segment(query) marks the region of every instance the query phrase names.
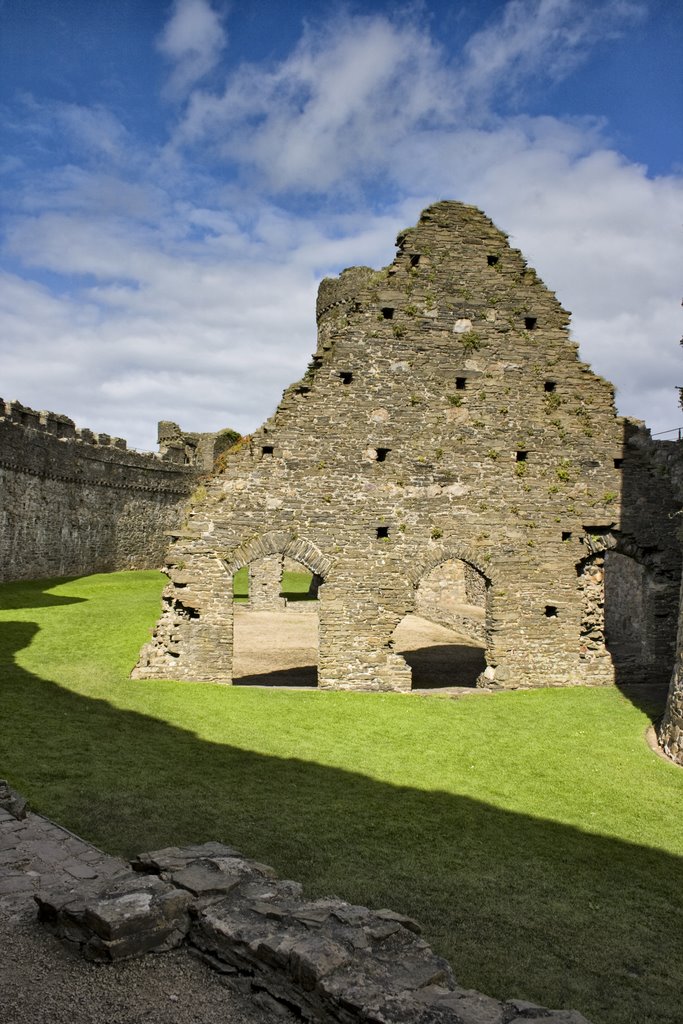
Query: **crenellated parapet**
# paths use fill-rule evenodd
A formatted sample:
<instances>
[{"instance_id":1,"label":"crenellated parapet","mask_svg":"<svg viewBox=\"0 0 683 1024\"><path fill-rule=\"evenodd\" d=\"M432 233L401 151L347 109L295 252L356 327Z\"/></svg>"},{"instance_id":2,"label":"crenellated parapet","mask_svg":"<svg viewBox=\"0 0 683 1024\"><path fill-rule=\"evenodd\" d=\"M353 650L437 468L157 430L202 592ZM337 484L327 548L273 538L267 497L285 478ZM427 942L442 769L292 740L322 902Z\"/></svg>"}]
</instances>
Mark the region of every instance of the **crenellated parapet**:
<instances>
[{"instance_id":1,"label":"crenellated parapet","mask_svg":"<svg viewBox=\"0 0 683 1024\"><path fill-rule=\"evenodd\" d=\"M124 439L78 427L70 417L49 411L36 411L16 401L0 401L0 580L53 577L119 569L156 567L162 563L167 540L166 532L180 523L188 500L203 473L211 468L215 434L191 435L202 438L201 457L195 457L197 445L178 450L168 445L156 453L131 450Z\"/></svg>"},{"instance_id":2,"label":"crenellated parapet","mask_svg":"<svg viewBox=\"0 0 683 1024\"><path fill-rule=\"evenodd\" d=\"M125 439L111 436L104 433L97 433L86 428L78 428L72 419L64 415L45 410L37 411L28 407L17 401L5 401L0 398L0 420L5 420L23 427L53 436L63 440L71 440L103 447L113 447L122 450L127 450L127 443Z\"/></svg>"}]
</instances>

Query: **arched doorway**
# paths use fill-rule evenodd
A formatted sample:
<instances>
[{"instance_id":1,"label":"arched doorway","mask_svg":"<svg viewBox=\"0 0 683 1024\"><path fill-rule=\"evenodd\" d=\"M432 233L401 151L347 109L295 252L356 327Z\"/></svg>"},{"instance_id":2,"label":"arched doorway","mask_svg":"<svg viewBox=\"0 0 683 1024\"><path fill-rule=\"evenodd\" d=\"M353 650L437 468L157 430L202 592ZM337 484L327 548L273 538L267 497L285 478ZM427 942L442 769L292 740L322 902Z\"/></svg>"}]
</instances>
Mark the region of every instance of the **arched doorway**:
<instances>
[{"instance_id":1,"label":"arched doorway","mask_svg":"<svg viewBox=\"0 0 683 1024\"><path fill-rule=\"evenodd\" d=\"M323 580L301 563L285 555L275 553L251 561L233 575L233 685L317 687L319 617L318 612L318 592Z\"/></svg>"},{"instance_id":2,"label":"arched doorway","mask_svg":"<svg viewBox=\"0 0 683 1024\"><path fill-rule=\"evenodd\" d=\"M393 634L393 650L404 658L411 669L413 690L461 687L475 687L486 666L485 655L489 582L482 572L472 564L460 558L447 558L425 573L417 584L414 611L403 618Z\"/></svg>"}]
</instances>

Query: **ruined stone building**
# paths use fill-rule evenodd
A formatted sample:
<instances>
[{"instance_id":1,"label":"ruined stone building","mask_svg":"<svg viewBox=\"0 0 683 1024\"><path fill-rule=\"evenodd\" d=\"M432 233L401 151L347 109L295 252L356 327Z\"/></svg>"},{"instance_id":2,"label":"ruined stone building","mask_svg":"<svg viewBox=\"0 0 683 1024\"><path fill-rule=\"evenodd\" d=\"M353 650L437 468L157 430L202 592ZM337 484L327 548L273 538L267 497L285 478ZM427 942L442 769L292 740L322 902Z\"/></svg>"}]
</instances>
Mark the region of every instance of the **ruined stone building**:
<instances>
[{"instance_id":1,"label":"ruined stone building","mask_svg":"<svg viewBox=\"0 0 683 1024\"><path fill-rule=\"evenodd\" d=\"M331 688L410 689L412 667L396 647L397 628L412 611L465 631L482 645L480 684L540 686L668 678L673 663L681 554L674 524L679 507L671 477L679 446L653 443L645 429L614 414L613 387L580 361L568 333L569 315L488 218L472 207L444 201L425 210L416 226L400 234L395 261L381 271L357 267L321 283L318 299L318 348L302 380L287 390L275 414L251 437L237 444L195 497L170 547L162 615L135 671L142 678L233 680L233 576L248 565L253 607L282 607L281 574L292 562L312 572L318 618L318 686Z\"/></svg>"},{"instance_id":2,"label":"ruined stone building","mask_svg":"<svg viewBox=\"0 0 683 1024\"><path fill-rule=\"evenodd\" d=\"M653 441L641 425L615 416L612 387L579 361L567 331L568 315L499 230L478 210L456 203L439 203L424 212L417 226L399 235L396 260L382 271L356 267L322 283L318 299L319 347L303 379L288 389L273 417L253 436L236 442L234 432L186 433L172 422L160 422L158 454L129 451L124 440L78 428L67 417L0 400L0 580L26 579L165 565L170 578L159 623L134 672L141 677L233 681L233 577L247 566L250 610L278 609L288 614L306 612L315 636L317 683L322 687L406 690L418 684L419 663L401 646L401 631L413 612L469 638L477 657L474 673L453 660L450 681L509 687L666 680L676 665L660 740L669 754L683 763L683 622L675 656L680 577L680 508L683 495L683 445ZM294 603L282 594L282 572L293 567L311 572L310 602Z\"/></svg>"}]
</instances>

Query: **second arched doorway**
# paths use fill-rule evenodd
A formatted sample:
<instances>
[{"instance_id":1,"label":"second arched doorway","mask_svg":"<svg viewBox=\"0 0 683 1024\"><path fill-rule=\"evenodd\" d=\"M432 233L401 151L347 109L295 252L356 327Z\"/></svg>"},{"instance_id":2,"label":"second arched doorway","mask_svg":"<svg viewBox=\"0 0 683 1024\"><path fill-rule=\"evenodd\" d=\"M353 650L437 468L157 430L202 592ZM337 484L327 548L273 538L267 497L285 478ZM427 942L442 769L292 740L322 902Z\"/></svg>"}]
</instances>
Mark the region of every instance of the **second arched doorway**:
<instances>
[{"instance_id":1,"label":"second arched doorway","mask_svg":"<svg viewBox=\"0 0 683 1024\"><path fill-rule=\"evenodd\" d=\"M486 667L485 655L488 611L489 580L479 568L462 558L451 557L445 559L425 572L416 583L414 610L403 618L393 634L393 650L404 658L411 670L413 690L425 689L475 687Z\"/></svg>"}]
</instances>

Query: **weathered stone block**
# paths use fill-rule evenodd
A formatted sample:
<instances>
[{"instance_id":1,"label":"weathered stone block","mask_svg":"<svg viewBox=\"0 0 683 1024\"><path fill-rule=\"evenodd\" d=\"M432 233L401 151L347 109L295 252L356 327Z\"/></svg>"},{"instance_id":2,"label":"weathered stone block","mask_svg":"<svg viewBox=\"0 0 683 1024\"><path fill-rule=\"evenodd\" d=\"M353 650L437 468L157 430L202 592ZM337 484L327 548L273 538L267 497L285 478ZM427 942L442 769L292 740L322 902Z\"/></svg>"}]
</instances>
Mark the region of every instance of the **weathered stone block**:
<instances>
[{"instance_id":1,"label":"weathered stone block","mask_svg":"<svg viewBox=\"0 0 683 1024\"><path fill-rule=\"evenodd\" d=\"M16 819L21 820L25 819L28 811L28 802L4 780L0 780L0 807L4 809Z\"/></svg>"}]
</instances>

